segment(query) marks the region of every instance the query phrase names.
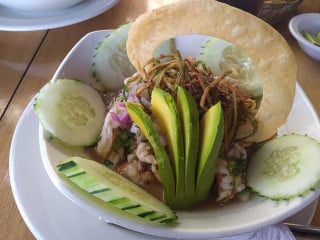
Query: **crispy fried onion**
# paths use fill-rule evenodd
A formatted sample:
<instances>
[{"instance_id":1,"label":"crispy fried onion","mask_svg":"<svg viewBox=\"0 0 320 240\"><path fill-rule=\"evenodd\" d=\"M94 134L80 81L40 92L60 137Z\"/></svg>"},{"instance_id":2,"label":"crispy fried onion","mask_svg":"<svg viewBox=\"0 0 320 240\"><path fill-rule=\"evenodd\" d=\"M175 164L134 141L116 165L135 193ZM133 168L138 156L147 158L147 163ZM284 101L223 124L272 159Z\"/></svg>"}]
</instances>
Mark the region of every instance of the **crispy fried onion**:
<instances>
[{"instance_id":1,"label":"crispy fried onion","mask_svg":"<svg viewBox=\"0 0 320 240\"><path fill-rule=\"evenodd\" d=\"M240 88L237 80L233 79L228 76L231 72L225 72L216 76L211 69L201 62L197 61L191 57L186 57L182 58L178 52L174 54L159 55L160 57L149 60L144 67L144 77L139 75L139 79L135 79L143 84L137 89L136 94L139 98L145 91L151 92L154 87L160 87L175 96L177 92L178 84L188 90L195 99L199 108L200 116L208 109L215 104L220 101L224 110L225 128L224 145L226 150L234 138L238 127L245 122L250 122L254 130L256 123L254 119L257 109L256 101L252 99L251 94ZM138 77L135 74L134 78Z\"/></svg>"}]
</instances>

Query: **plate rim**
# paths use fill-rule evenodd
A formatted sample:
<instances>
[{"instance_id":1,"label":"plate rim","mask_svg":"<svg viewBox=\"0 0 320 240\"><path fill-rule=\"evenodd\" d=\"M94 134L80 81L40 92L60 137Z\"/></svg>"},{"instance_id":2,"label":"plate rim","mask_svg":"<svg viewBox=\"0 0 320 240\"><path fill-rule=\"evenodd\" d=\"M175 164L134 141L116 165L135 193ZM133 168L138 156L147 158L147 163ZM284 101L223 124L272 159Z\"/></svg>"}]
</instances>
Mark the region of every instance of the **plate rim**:
<instances>
[{"instance_id":1,"label":"plate rim","mask_svg":"<svg viewBox=\"0 0 320 240\"><path fill-rule=\"evenodd\" d=\"M44 30L57 28L66 26L81 22L89 19L99 15L108 10L118 3L120 0L91 0L89 1L83 1L67 9L52 12L48 12L48 16L45 15L45 13L40 13L35 16L37 17L30 17L35 13L21 11L10 8L0 5L0 11L6 11L13 12L16 16L20 16L20 18L10 18L5 16L0 16L0 31L27 31ZM81 13L77 13L77 11L81 11ZM90 8L89 11L85 8ZM70 19L70 15L72 16Z\"/></svg>"}]
</instances>

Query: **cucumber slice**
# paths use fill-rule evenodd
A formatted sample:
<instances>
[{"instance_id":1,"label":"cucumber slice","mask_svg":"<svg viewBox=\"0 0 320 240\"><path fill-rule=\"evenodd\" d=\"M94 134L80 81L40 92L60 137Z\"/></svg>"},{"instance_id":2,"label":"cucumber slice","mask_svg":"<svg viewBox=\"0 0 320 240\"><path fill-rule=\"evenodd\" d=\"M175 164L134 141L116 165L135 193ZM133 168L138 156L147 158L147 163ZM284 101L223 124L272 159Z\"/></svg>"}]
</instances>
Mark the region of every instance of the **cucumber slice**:
<instances>
[{"instance_id":1,"label":"cucumber slice","mask_svg":"<svg viewBox=\"0 0 320 240\"><path fill-rule=\"evenodd\" d=\"M214 71L215 74L219 74L230 70L233 72L229 75L232 77L239 80L245 89L251 93L255 97L260 97L262 94L262 83L256 70L250 58L246 53L229 42L215 37L212 37L202 46L199 60L203 62Z\"/></svg>"},{"instance_id":2,"label":"cucumber slice","mask_svg":"<svg viewBox=\"0 0 320 240\"><path fill-rule=\"evenodd\" d=\"M99 163L85 158L77 157L72 157L56 165L58 172L63 176L66 181L71 182L86 192L95 200L104 205L109 209L116 211L120 210L145 220L154 222L165 223L174 221L177 217L173 211L159 200L135 184L131 182L119 174Z\"/></svg>"},{"instance_id":3,"label":"cucumber slice","mask_svg":"<svg viewBox=\"0 0 320 240\"><path fill-rule=\"evenodd\" d=\"M41 124L50 134L52 136L57 138L68 145L79 146L88 146L93 144L98 140L101 129L103 125L105 114L105 105L99 93L93 88L87 84L78 80L66 79L58 79L57 81L47 83L39 92L35 99L34 108Z\"/></svg>"},{"instance_id":4,"label":"cucumber slice","mask_svg":"<svg viewBox=\"0 0 320 240\"><path fill-rule=\"evenodd\" d=\"M174 41L173 39L168 39L170 40L165 41L158 46L155 50L154 55L154 57L158 57L162 54L169 54L175 52L176 50L175 46Z\"/></svg>"},{"instance_id":5,"label":"cucumber slice","mask_svg":"<svg viewBox=\"0 0 320 240\"><path fill-rule=\"evenodd\" d=\"M103 41L97 46L95 54L93 58L93 72L94 76L106 89L113 90L120 90L123 86L123 81L134 73L135 69L129 60L127 55L126 48L126 44L129 28L130 30L131 23L127 23L112 31L112 34L107 35Z\"/></svg>"},{"instance_id":6,"label":"cucumber slice","mask_svg":"<svg viewBox=\"0 0 320 240\"><path fill-rule=\"evenodd\" d=\"M96 79L107 89L112 90L117 90L122 89L125 78L129 77L136 71L134 67L128 58L126 48L126 44L129 28L130 30L131 23L126 23L113 31L111 34L107 35L103 41L96 47L96 51L93 60L93 74ZM161 54L168 54L176 51L173 39L169 39L158 46L155 51L154 56L158 57Z\"/></svg>"},{"instance_id":7,"label":"cucumber slice","mask_svg":"<svg viewBox=\"0 0 320 240\"><path fill-rule=\"evenodd\" d=\"M247 176L247 183L250 188L259 195L270 198L274 200L286 200L296 197L303 196L310 191L315 190L320 184L320 146L317 141L305 135L293 134L278 137L267 142L259 149L255 153L250 160Z\"/></svg>"}]
</instances>

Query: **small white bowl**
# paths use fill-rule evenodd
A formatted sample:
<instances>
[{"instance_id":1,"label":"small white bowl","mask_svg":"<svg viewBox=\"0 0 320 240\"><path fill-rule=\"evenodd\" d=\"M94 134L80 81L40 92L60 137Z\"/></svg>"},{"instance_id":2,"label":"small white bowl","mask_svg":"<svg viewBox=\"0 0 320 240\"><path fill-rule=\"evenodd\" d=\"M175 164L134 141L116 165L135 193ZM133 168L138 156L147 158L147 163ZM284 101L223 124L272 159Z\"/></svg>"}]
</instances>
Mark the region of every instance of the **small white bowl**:
<instances>
[{"instance_id":1,"label":"small white bowl","mask_svg":"<svg viewBox=\"0 0 320 240\"><path fill-rule=\"evenodd\" d=\"M24 11L33 12L48 12L57 11L61 10L66 9L75 5L84 0L0 0L0 5L10 8Z\"/></svg>"},{"instance_id":2,"label":"small white bowl","mask_svg":"<svg viewBox=\"0 0 320 240\"><path fill-rule=\"evenodd\" d=\"M304 14L298 15L292 18L289 23L289 29L294 38L295 38L300 46L304 52L312 58L318 61L320 61L320 46L317 46L313 44L304 38L303 33L303 31L307 31L313 34L320 32L320 13L306 13L308 14Z\"/></svg>"}]
</instances>

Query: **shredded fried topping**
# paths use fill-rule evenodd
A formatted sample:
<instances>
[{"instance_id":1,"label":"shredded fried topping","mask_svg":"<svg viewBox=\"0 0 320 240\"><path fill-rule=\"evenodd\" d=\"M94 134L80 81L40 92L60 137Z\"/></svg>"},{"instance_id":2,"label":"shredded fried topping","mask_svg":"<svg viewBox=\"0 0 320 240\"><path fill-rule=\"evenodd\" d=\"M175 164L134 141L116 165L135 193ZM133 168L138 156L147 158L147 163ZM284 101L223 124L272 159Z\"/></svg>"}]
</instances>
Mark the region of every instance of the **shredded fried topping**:
<instances>
[{"instance_id":1,"label":"shredded fried topping","mask_svg":"<svg viewBox=\"0 0 320 240\"><path fill-rule=\"evenodd\" d=\"M255 101L250 94L242 88L238 81L229 77L231 71L225 72L221 74L217 75L203 63L191 57L184 57L183 59L178 51L176 53L161 55L157 58L154 58L147 62L143 69L145 78L138 75L134 75L132 81L138 81L142 83L135 93L139 97L145 91L151 92L154 87L159 87L169 92L175 96L177 92L178 84L188 90L195 99L199 107L200 116L213 105L220 101L224 109L225 125L224 145L227 150L229 145L234 138L238 126L249 121L253 123L257 107Z\"/></svg>"}]
</instances>

